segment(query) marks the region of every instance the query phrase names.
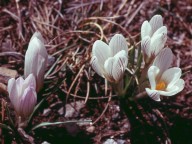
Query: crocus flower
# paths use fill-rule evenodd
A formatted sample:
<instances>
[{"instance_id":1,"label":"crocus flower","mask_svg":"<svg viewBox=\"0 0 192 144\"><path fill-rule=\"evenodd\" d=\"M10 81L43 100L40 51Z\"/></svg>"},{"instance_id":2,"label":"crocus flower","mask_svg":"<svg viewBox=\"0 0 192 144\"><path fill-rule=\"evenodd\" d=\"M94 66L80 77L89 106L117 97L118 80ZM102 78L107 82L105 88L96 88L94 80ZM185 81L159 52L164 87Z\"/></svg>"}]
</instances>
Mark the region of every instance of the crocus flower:
<instances>
[{"instance_id":1,"label":"crocus flower","mask_svg":"<svg viewBox=\"0 0 192 144\"><path fill-rule=\"evenodd\" d=\"M123 36L119 34L115 34L110 41L108 45L102 41L100 40L95 41L93 45L92 54L91 64L96 73L105 78L109 81L115 83L119 82L119 81L123 76L126 66L127 68L128 58L128 48L126 40Z\"/></svg>"},{"instance_id":2,"label":"crocus flower","mask_svg":"<svg viewBox=\"0 0 192 144\"><path fill-rule=\"evenodd\" d=\"M35 106L37 99L36 89L36 85L35 76L34 78L33 74L30 74L25 80L21 77L20 77L16 80L13 78L9 79L7 88L9 95L10 100L18 116L20 116L23 118L27 118L32 112Z\"/></svg>"},{"instance_id":3,"label":"crocus flower","mask_svg":"<svg viewBox=\"0 0 192 144\"><path fill-rule=\"evenodd\" d=\"M148 76L151 87L152 88L146 88L146 91L149 96L154 100L156 101L160 101L160 95L165 96L172 96L178 93L183 90L184 86L184 80L180 78L181 76L181 69L177 67L169 68L171 65L173 57L172 51L168 48L162 49L155 59L153 65L149 68L148 72Z\"/></svg>"},{"instance_id":4,"label":"crocus flower","mask_svg":"<svg viewBox=\"0 0 192 144\"><path fill-rule=\"evenodd\" d=\"M144 21L141 28L141 47L143 51L144 55L145 62L147 63L155 58L155 57L160 51L160 50L164 48L165 43L167 39L167 30L166 26L163 26L163 21L162 16L158 15L154 15L148 23L148 21Z\"/></svg>"},{"instance_id":5,"label":"crocus flower","mask_svg":"<svg viewBox=\"0 0 192 144\"><path fill-rule=\"evenodd\" d=\"M35 32L32 37L29 44L28 48L26 52L25 59L25 63L24 72L25 78L30 74L32 73L35 77L37 85L36 89L38 93L38 91L43 87L44 80L44 76L47 62L48 56L46 49L44 45L44 40L39 32Z\"/></svg>"}]
</instances>

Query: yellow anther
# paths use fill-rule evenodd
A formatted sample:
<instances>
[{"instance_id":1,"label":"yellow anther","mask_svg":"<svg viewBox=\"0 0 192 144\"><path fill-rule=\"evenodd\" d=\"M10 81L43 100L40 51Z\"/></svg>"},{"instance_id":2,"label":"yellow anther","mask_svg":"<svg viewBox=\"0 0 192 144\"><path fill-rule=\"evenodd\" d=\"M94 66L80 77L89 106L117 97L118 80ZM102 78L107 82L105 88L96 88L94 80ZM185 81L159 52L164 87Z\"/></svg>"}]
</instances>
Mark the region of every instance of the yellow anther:
<instances>
[{"instance_id":1,"label":"yellow anther","mask_svg":"<svg viewBox=\"0 0 192 144\"><path fill-rule=\"evenodd\" d=\"M159 81L161 82L157 83L156 88L156 90L165 90L166 88L166 83L163 81Z\"/></svg>"}]
</instances>

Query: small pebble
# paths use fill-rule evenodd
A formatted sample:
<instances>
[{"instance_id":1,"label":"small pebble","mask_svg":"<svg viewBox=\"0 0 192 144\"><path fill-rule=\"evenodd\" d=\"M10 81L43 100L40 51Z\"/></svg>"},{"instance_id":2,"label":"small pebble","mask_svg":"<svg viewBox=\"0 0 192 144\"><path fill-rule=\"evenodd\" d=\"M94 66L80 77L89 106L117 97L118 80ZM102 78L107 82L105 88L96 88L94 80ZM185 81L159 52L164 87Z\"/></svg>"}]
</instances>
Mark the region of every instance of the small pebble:
<instances>
[{"instance_id":1,"label":"small pebble","mask_svg":"<svg viewBox=\"0 0 192 144\"><path fill-rule=\"evenodd\" d=\"M125 124L124 123L123 128L127 128L125 129L129 128L129 124Z\"/></svg>"},{"instance_id":2,"label":"small pebble","mask_svg":"<svg viewBox=\"0 0 192 144\"><path fill-rule=\"evenodd\" d=\"M46 141L45 141L40 144L51 144Z\"/></svg>"},{"instance_id":3,"label":"small pebble","mask_svg":"<svg viewBox=\"0 0 192 144\"><path fill-rule=\"evenodd\" d=\"M58 111L59 114L62 115L64 114L64 108L62 106Z\"/></svg>"},{"instance_id":4,"label":"small pebble","mask_svg":"<svg viewBox=\"0 0 192 144\"><path fill-rule=\"evenodd\" d=\"M116 113L112 115L112 121L115 121L119 119L119 113Z\"/></svg>"},{"instance_id":5,"label":"small pebble","mask_svg":"<svg viewBox=\"0 0 192 144\"><path fill-rule=\"evenodd\" d=\"M50 108L46 108L48 109L44 109L43 114L43 116L48 116L50 114L51 110Z\"/></svg>"},{"instance_id":6,"label":"small pebble","mask_svg":"<svg viewBox=\"0 0 192 144\"><path fill-rule=\"evenodd\" d=\"M117 141L117 144L125 144L125 140L119 139L115 141Z\"/></svg>"},{"instance_id":7,"label":"small pebble","mask_svg":"<svg viewBox=\"0 0 192 144\"><path fill-rule=\"evenodd\" d=\"M73 102L69 104L66 104L65 108L66 106L66 111L65 116L66 118L75 117L79 116L80 113L78 112L84 107L85 107L84 101L75 101L77 102Z\"/></svg>"},{"instance_id":8,"label":"small pebble","mask_svg":"<svg viewBox=\"0 0 192 144\"><path fill-rule=\"evenodd\" d=\"M108 139L102 144L119 144L113 139Z\"/></svg>"},{"instance_id":9,"label":"small pebble","mask_svg":"<svg viewBox=\"0 0 192 144\"><path fill-rule=\"evenodd\" d=\"M88 131L86 132L93 133L95 129L95 127L94 126L91 126L86 129Z\"/></svg>"}]
</instances>

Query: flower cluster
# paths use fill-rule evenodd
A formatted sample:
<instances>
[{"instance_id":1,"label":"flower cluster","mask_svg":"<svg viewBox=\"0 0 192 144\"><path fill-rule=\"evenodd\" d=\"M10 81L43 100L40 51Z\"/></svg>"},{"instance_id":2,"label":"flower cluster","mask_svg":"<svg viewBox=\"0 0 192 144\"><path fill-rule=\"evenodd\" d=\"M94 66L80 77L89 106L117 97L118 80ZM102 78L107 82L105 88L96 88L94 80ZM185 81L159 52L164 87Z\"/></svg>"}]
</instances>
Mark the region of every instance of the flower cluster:
<instances>
[{"instance_id":1,"label":"flower cluster","mask_svg":"<svg viewBox=\"0 0 192 144\"><path fill-rule=\"evenodd\" d=\"M25 59L25 65L24 72L25 80L21 77L20 77L16 80L13 78L9 79L7 88L9 95L10 100L13 105L18 117L20 117L23 119L27 119L31 113L32 113L37 101L37 93L43 86L45 70L47 62L48 55L44 45L44 40L39 32L35 32L32 37L29 44L28 49L26 52Z\"/></svg>"},{"instance_id":2,"label":"flower cluster","mask_svg":"<svg viewBox=\"0 0 192 144\"><path fill-rule=\"evenodd\" d=\"M167 48L164 48L165 43L167 38L167 30L166 26L163 26L163 21L161 16L159 15L154 15L149 22L147 21L143 22L141 29L141 45L144 55L145 61L146 63L150 63L149 59L152 60L154 59L153 64L149 67L148 72L148 76L151 88L146 88L147 93L152 99L156 101L160 101L160 95L165 96L172 96L183 90L184 86L184 80L180 79L181 75L181 69L177 67L171 68L170 67L172 63L173 59L173 55L171 49Z\"/></svg>"},{"instance_id":3,"label":"flower cluster","mask_svg":"<svg viewBox=\"0 0 192 144\"><path fill-rule=\"evenodd\" d=\"M150 22L144 21L141 27L141 49L143 53L144 62L145 62L144 70L140 72L141 78L140 83L144 79L141 79L147 75L149 80L150 88L145 88L147 93L152 99L156 101L160 101L160 95L167 96L172 96L183 90L184 86L184 80L181 79L181 69L177 67L170 68L173 60L173 54L170 48L165 48L165 44L167 39L167 27L163 25L163 19L161 15L156 15L151 18ZM96 73L108 80L108 81L117 85L123 77L126 69L129 71L128 64L128 48L127 43L124 37L119 34L115 34L112 38L109 43L109 45L100 40L95 41L93 45L92 54L91 64ZM140 77L138 76L134 75L134 77ZM137 71L136 69L132 71ZM134 72L129 72L132 74Z\"/></svg>"},{"instance_id":4,"label":"flower cluster","mask_svg":"<svg viewBox=\"0 0 192 144\"><path fill-rule=\"evenodd\" d=\"M167 30L166 26L163 26L163 19L161 15L156 15L151 18L150 22L144 21L141 27L141 49L137 49L139 50L137 57L135 53L136 48L133 46L128 54L128 45L126 39L120 34L116 34L113 36L108 44L100 40L95 41L93 45L92 52L92 56L90 64L97 74L109 81L112 85L119 95L124 95L130 85L133 86L128 90L135 89L136 84L144 82L143 81L143 77L146 78L146 74L148 76L149 84L145 89L150 98L156 101L160 101L160 95L165 96L172 96L183 90L184 86L184 80L180 78L182 73L180 68L176 67L170 68L173 61L173 54L170 48L165 48L165 44L167 39ZM37 94L43 87L45 71L48 59L48 55L44 44L44 40L42 36L39 32L35 32L30 40L28 48L26 52L25 58L25 62L24 73L25 80L21 77L15 80L13 78L8 81L8 91L10 100L18 116L26 120L33 111L35 106L37 102ZM145 65L143 69L141 67L142 59L143 55ZM125 87L126 88L120 88L118 87ZM140 90L137 88L137 92ZM126 80L124 81L125 76ZM135 58L137 61L135 62Z\"/></svg>"}]
</instances>

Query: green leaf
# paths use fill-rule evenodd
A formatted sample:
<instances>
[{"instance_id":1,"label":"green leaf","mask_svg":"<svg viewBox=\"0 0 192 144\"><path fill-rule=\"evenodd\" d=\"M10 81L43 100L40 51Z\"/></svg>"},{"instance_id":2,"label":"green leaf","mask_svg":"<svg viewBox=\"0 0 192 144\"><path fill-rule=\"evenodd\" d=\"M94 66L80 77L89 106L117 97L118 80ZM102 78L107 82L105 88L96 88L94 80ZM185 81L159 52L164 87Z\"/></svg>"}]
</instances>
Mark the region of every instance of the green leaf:
<instances>
[{"instance_id":1,"label":"green leaf","mask_svg":"<svg viewBox=\"0 0 192 144\"><path fill-rule=\"evenodd\" d=\"M77 123L75 124L80 123L78 124L83 123L89 123L89 124L93 121L89 120L82 121L74 120L70 120L72 121L58 122L44 122L37 125L32 128L31 131L35 131L33 130L46 126L53 126L62 124L66 125L67 124Z\"/></svg>"},{"instance_id":2,"label":"green leaf","mask_svg":"<svg viewBox=\"0 0 192 144\"><path fill-rule=\"evenodd\" d=\"M132 82L133 78L133 77L134 76L130 77L129 81L127 82L125 86L125 90L127 90Z\"/></svg>"},{"instance_id":3,"label":"green leaf","mask_svg":"<svg viewBox=\"0 0 192 144\"><path fill-rule=\"evenodd\" d=\"M132 50L131 48L129 58L129 63L130 63L132 68L134 68L134 64L135 54L135 46L132 46Z\"/></svg>"},{"instance_id":4,"label":"green leaf","mask_svg":"<svg viewBox=\"0 0 192 144\"><path fill-rule=\"evenodd\" d=\"M47 99L48 95L42 99L35 107L33 111L29 117L28 122L29 123L30 123L32 118L35 113L39 108L45 101Z\"/></svg>"},{"instance_id":5,"label":"green leaf","mask_svg":"<svg viewBox=\"0 0 192 144\"><path fill-rule=\"evenodd\" d=\"M31 121L33 116L40 107L46 100L50 95L54 93L58 90L60 85L63 81L63 79L60 79L58 83L57 81L57 85L55 85L53 89L52 88L50 93L48 93L44 94L44 96L42 100L36 105L33 111L29 117L28 120L27 124L28 122L28 127L27 128L31 127L30 126ZM39 95L42 97L42 94ZM44 90L43 92L45 92Z\"/></svg>"},{"instance_id":6,"label":"green leaf","mask_svg":"<svg viewBox=\"0 0 192 144\"><path fill-rule=\"evenodd\" d=\"M10 112L8 106L6 105L5 107L7 115L12 127L15 127L14 123L10 114Z\"/></svg>"},{"instance_id":7,"label":"green leaf","mask_svg":"<svg viewBox=\"0 0 192 144\"><path fill-rule=\"evenodd\" d=\"M136 77L140 77L140 70L142 62L143 57L142 54L140 54L137 60L137 67L135 71L135 74L138 76Z\"/></svg>"},{"instance_id":8,"label":"green leaf","mask_svg":"<svg viewBox=\"0 0 192 144\"><path fill-rule=\"evenodd\" d=\"M46 73L44 77L46 78L51 72L57 64L60 59L62 56L61 54L59 57L51 67Z\"/></svg>"},{"instance_id":9,"label":"green leaf","mask_svg":"<svg viewBox=\"0 0 192 144\"><path fill-rule=\"evenodd\" d=\"M9 126L5 124L0 123L0 128L5 129L9 131L10 131L14 132L12 128Z\"/></svg>"},{"instance_id":10,"label":"green leaf","mask_svg":"<svg viewBox=\"0 0 192 144\"><path fill-rule=\"evenodd\" d=\"M44 95L47 96L45 95L50 95L56 92L62 83L63 83L64 79L59 79L54 81L56 82L53 84L53 82L51 87L51 85L49 86L48 87L48 88L44 90Z\"/></svg>"}]
</instances>

